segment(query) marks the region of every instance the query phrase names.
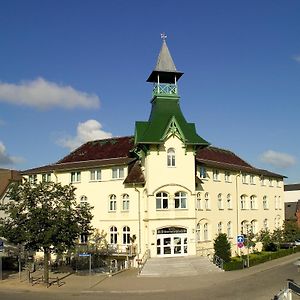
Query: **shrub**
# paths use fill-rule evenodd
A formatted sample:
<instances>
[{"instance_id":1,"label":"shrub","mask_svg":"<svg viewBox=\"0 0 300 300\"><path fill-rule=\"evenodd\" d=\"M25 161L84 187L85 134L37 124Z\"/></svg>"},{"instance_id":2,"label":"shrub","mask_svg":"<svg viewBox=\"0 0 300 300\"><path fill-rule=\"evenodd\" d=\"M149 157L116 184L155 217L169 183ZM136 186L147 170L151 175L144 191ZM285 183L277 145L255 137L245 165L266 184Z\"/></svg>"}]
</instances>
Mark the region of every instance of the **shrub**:
<instances>
[{"instance_id":1,"label":"shrub","mask_svg":"<svg viewBox=\"0 0 300 300\"><path fill-rule=\"evenodd\" d=\"M216 238L214 241L214 250L215 255L224 260L224 262L230 262L231 258L231 245L227 238L227 235L224 233L220 233Z\"/></svg>"}]
</instances>

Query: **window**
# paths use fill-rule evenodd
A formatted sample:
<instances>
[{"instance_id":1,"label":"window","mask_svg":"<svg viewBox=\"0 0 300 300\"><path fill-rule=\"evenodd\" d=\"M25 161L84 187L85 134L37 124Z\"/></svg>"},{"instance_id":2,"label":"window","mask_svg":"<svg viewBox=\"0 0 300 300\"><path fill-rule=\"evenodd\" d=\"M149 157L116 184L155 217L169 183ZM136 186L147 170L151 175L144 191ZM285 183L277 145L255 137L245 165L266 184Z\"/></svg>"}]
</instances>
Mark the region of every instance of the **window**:
<instances>
[{"instance_id":1,"label":"window","mask_svg":"<svg viewBox=\"0 0 300 300\"><path fill-rule=\"evenodd\" d=\"M220 194L222 193L218 194L218 208L219 210L223 210L224 209L223 204L222 194Z\"/></svg>"},{"instance_id":2,"label":"window","mask_svg":"<svg viewBox=\"0 0 300 300\"><path fill-rule=\"evenodd\" d=\"M278 199L278 209L281 210L281 198L279 195L277 201Z\"/></svg>"},{"instance_id":3,"label":"window","mask_svg":"<svg viewBox=\"0 0 300 300\"><path fill-rule=\"evenodd\" d=\"M250 177L250 184L254 185L255 183L255 176L251 174Z\"/></svg>"},{"instance_id":4,"label":"window","mask_svg":"<svg viewBox=\"0 0 300 300\"><path fill-rule=\"evenodd\" d=\"M256 196L252 195L250 198L250 209L256 209Z\"/></svg>"},{"instance_id":5,"label":"window","mask_svg":"<svg viewBox=\"0 0 300 300\"><path fill-rule=\"evenodd\" d=\"M196 227L196 237L197 241L201 241L201 225L199 222Z\"/></svg>"},{"instance_id":6,"label":"window","mask_svg":"<svg viewBox=\"0 0 300 300\"><path fill-rule=\"evenodd\" d=\"M227 234L228 238L232 237L232 224L230 220L227 224Z\"/></svg>"},{"instance_id":7,"label":"window","mask_svg":"<svg viewBox=\"0 0 300 300\"><path fill-rule=\"evenodd\" d=\"M277 187L281 187L280 182L281 181L277 179L276 181L276 185Z\"/></svg>"},{"instance_id":8,"label":"window","mask_svg":"<svg viewBox=\"0 0 300 300\"><path fill-rule=\"evenodd\" d=\"M205 208L206 210L210 210L210 202L209 193L205 193Z\"/></svg>"},{"instance_id":9,"label":"window","mask_svg":"<svg viewBox=\"0 0 300 300\"><path fill-rule=\"evenodd\" d=\"M169 198L167 193L163 192L161 192L156 194L156 209L168 209L168 198Z\"/></svg>"},{"instance_id":10,"label":"window","mask_svg":"<svg viewBox=\"0 0 300 300\"><path fill-rule=\"evenodd\" d=\"M117 208L116 195L113 194L109 196L109 211L116 211Z\"/></svg>"},{"instance_id":11,"label":"window","mask_svg":"<svg viewBox=\"0 0 300 300\"><path fill-rule=\"evenodd\" d=\"M198 210L202 210L203 209L202 204L201 193L197 193L196 207Z\"/></svg>"},{"instance_id":12,"label":"window","mask_svg":"<svg viewBox=\"0 0 300 300\"><path fill-rule=\"evenodd\" d=\"M81 180L81 172L71 172L71 183L73 183L80 182Z\"/></svg>"},{"instance_id":13,"label":"window","mask_svg":"<svg viewBox=\"0 0 300 300\"><path fill-rule=\"evenodd\" d=\"M278 205L277 196L274 196L274 198L275 210L279 209L278 208Z\"/></svg>"},{"instance_id":14,"label":"window","mask_svg":"<svg viewBox=\"0 0 300 300\"><path fill-rule=\"evenodd\" d=\"M128 194L124 194L122 197L122 210L124 211L128 211L129 209L129 196Z\"/></svg>"},{"instance_id":15,"label":"window","mask_svg":"<svg viewBox=\"0 0 300 300\"><path fill-rule=\"evenodd\" d=\"M213 171L213 180L218 181L219 181L219 170L215 169Z\"/></svg>"},{"instance_id":16,"label":"window","mask_svg":"<svg viewBox=\"0 0 300 300\"><path fill-rule=\"evenodd\" d=\"M205 179L203 178L207 178L207 172L205 167L204 166L200 166L200 172L199 170L200 174L200 178Z\"/></svg>"},{"instance_id":17,"label":"window","mask_svg":"<svg viewBox=\"0 0 300 300\"><path fill-rule=\"evenodd\" d=\"M124 178L124 168L122 167L115 167L117 168L112 168L112 178L115 179L119 179Z\"/></svg>"},{"instance_id":18,"label":"window","mask_svg":"<svg viewBox=\"0 0 300 300\"><path fill-rule=\"evenodd\" d=\"M37 182L37 175L35 174L33 175L29 175L29 183L34 184L38 183Z\"/></svg>"},{"instance_id":19,"label":"window","mask_svg":"<svg viewBox=\"0 0 300 300\"><path fill-rule=\"evenodd\" d=\"M243 234L247 234L248 232L248 225L249 227L248 221L245 220L241 222L241 233Z\"/></svg>"},{"instance_id":20,"label":"window","mask_svg":"<svg viewBox=\"0 0 300 300\"><path fill-rule=\"evenodd\" d=\"M175 152L174 148L169 148L167 151L167 166L170 167L175 167Z\"/></svg>"},{"instance_id":21,"label":"window","mask_svg":"<svg viewBox=\"0 0 300 300\"><path fill-rule=\"evenodd\" d=\"M184 192L178 192L176 193L175 194L175 198L174 196L175 204L175 208L178 209L183 209L187 208L187 194Z\"/></svg>"},{"instance_id":22,"label":"window","mask_svg":"<svg viewBox=\"0 0 300 300\"><path fill-rule=\"evenodd\" d=\"M277 216L276 217L274 221L275 225L274 223L276 229L280 228L280 223L281 219L279 215Z\"/></svg>"},{"instance_id":23,"label":"window","mask_svg":"<svg viewBox=\"0 0 300 300\"><path fill-rule=\"evenodd\" d=\"M51 173L47 173L49 174L42 174L42 181L45 182L51 182Z\"/></svg>"},{"instance_id":24,"label":"window","mask_svg":"<svg viewBox=\"0 0 300 300\"><path fill-rule=\"evenodd\" d=\"M219 234L223 233L222 232L222 226L223 228L222 222L219 222L217 226L218 235Z\"/></svg>"},{"instance_id":25,"label":"window","mask_svg":"<svg viewBox=\"0 0 300 300\"><path fill-rule=\"evenodd\" d=\"M117 244L117 228L115 226L111 226L113 227L110 227L110 243L113 244Z\"/></svg>"},{"instance_id":26,"label":"window","mask_svg":"<svg viewBox=\"0 0 300 300\"><path fill-rule=\"evenodd\" d=\"M250 224L250 229L253 234L256 234L257 232L257 228L258 228L257 224L257 220L252 220Z\"/></svg>"},{"instance_id":27,"label":"window","mask_svg":"<svg viewBox=\"0 0 300 300\"><path fill-rule=\"evenodd\" d=\"M84 205L84 204L88 203L88 199L87 196L83 195L80 197L80 205Z\"/></svg>"},{"instance_id":28,"label":"window","mask_svg":"<svg viewBox=\"0 0 300 300\"><path fill-rule=\"evenodd\" d=\"M231 182L231 173L229 171L225 171L225 182Z\"/></svg>"},{"instance_id":29,"label":"window","mask_svg":"<svg viewBox=\"0 0 300 300\"><path fill-rule=\"evenodd\" d=\"M242 183L244 184L248 184L247 177L248 177L247 174L243 173L242 176Z\"/></svg>"},{"instance_id":30,"label":"window","mask_svg":"<svg viewBox=\"0 0 300 300\"><path fill-rule=\"evenodd\" d=\"M240 200L240 204L241 210L245 210L246 208L246 195L242 195Z\"/></svg>"},{"instance_id":31,"label":"window","mask_svg":"<svg viewBox=\"0 0 300 300\"><path fill-rule=\"evenodd\" d=\"M203 236L205 241L209 240L209 234L208 227L208 223L205 223L203 226Z\"/></svg>"},{"instance_id":32,"label":"window","mask_svg":"<svg viewBox=\"0 0 300 300\"><path fill-rule=\"evenodd\" d=\"M228 194L227 197L227 209L232 209L232 199L231 194Z\"/></svg>"},{"instance_id":33,"label":"window","mask_svg":"<svg viewBox=\"0 0 300 300\"><path fill-rule=\"evenodd\" d=\"M268 201L267 196L264 196L263 199L263 209L266 210L268 209Z\"/></svg>"},{"instance_id":34,"label":"window","mask_svg":"<svg viewBox=\"0 0 300 300\"><path fill-rule=\"evenodd\" d=\"M130 244L130 228L128 226L124 226L123 229L123 244Z\"/></svg>"},{"instance_id":35,"label":"window","mask_svg":"<svg viewBox=\"0 0 300 300\"><path fill-rule=\"evenodd\" d=\"M87 244L88 240L88 234L84 233L83 232L80 236L80 243L83 244Z\"/></svg>"},{"instance_id":36,"label":"window","mask_svg":"<svg viewBox=\"0 0 300 300\"><path fill-rule=\"evenodd\" d=\"M90 181L100 181L101 179L101 170L99 169L94 169L96 170L91 170L90 173Z\"/></svg>"},{"instance_id":37,"label":"window","mask_svg":"<svg viewBox=\"0 0 300 300\"><path fill-rule=\"evenodd\" d=\"M261 176L260 182L261 180L261 186L265 186L266 185L264 176Z\"/></svg>"},{"instance_id":38,"label":"window","mask_svg":"<svg viewBox=\"0 0 300 300\"><path fill-rule=\"evenodd\" d=\"M266 231L268 228L268 219L264 219L263 222L263 227Z\"/></svg>"},{"instance_id":39,"label":"window","mask_svg":"<svg viewBox=\"0 0 300 300\"><path fill-rule=\"evenodd\" d=\"M273 182L272 178L269 178L269 186L272 187L273 187Z\"/></svg>"}]
</instances>

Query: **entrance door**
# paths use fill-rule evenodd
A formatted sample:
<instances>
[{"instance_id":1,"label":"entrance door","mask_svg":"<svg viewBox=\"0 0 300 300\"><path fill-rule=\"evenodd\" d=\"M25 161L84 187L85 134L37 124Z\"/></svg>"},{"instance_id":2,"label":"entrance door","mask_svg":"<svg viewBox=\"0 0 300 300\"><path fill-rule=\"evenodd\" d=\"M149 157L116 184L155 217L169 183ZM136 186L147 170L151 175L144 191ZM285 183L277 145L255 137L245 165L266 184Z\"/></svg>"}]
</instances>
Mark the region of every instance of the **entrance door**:
<instances>
[{"instance_id":1,"label":"entrance door","mask_svg":"<svg viewBox=\"0 0 300 300\"><path fill-rule=\"evenodd\" d=\"M187 233L181 233L180 231L177 233L168 233L168 231L164 231L163 230L164 234L158 232L157 237L157 255L160 256L182 256L187 255Z\"/></svg>"}]
</instances>

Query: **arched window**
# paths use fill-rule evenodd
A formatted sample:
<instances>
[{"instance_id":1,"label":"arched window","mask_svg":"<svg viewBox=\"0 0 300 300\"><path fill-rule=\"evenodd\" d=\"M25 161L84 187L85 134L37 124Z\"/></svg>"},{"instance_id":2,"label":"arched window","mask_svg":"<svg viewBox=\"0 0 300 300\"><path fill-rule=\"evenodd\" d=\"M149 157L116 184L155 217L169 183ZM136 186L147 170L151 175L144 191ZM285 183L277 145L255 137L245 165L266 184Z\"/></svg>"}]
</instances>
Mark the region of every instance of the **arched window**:
<instances>
[{"instance_id":1,"label":"arched window","mask_svg":"<svg viewBox=\"0 0 300 300\"><path fill-rule=\"evenodd\" d=\"M231 194L228 194L227 197L227 209L232 209L232 199Z\"/></svg>"},{"instance_id":2,"label":"arched window","mask_svg":"<svg viewBox=\"0 0 300 300\"><path fill-rule=\"evenodd\" d=\"M123 244L130 244L130 228L128 226L124 226L123 229Z\"/></svg>"},{"instance_id":3,"label":"arched window","mask_svg":"<svg viewBox=\"0 0 300 300\"><path fill-rule=\"evenodd\" d=\"M169 148L167 151L167 166L170 167L175 167L175 152L174 148Z\"/></svg>"},{"instance_id":4,"label":"arched window","mask_svg":"<svg viewBox=\"0 0 300 300\"><path fill-rule=\"evenodd\" d=\"M117 227L113 226L111 226L110 229L110 243L113 244L117 244Z\"/></svg>"},{"instance_id":5,"label":"arched window","mask_svg":"<svg viewBox=\"0 0 300 300\"><path fill-rule=\"evenodd\" d=\"M87 196L83 195L80 197L80 205L83 205L87 203L88 201L88 200Z\"/></svg>"},{"instance_id":6,"label":"arched window","mask_svg":"<svg viewBox=\"0 0 300 300\"><path fill-rule=\"evenodd\" d=\"M240 204L241 210L245 210L246 208L246 195L242 195L240 199Z\"/></svg>"},{"instance_id":7,"label":"arched window","mask_svg":"<svg viewBox=\"0 0 300 300\"><path fill-rule=\"evenodd\" d=\"M203 235L204 241L210 240L209 239L209 232L208 223L204 223L203 228Z\"/></svg>"},{"instance_id":8,"label":"arched window","mask_svg":"<svg viewBox=\"0 0 300 300\"><path fill-rule=\"evenodd\" d=\"M197 241L201 241L201 225L199 222L196 227L196 237Z\"/></svg>"},{"instance_id":9,"label":"arched window","mask_svg":"<svg viewBox=\"0 0 300 300\"><path fill-rule=\"evenodd\" d=\"M247 234L248 232L248 230L249 224L247 220L245 220L241 222L241 233L243 234Z\"/></svg>"},{"instance_id":10,"label":"arched window","mask_svg":"<svg viewBox=\"0 0 300 300\"><path fill-rule=\"evenodd\" d=\"M163 192L160 192L156 194L156 209L168 209L168 202L169 198L167 193Z\"/></svg>"},{"instance_id":11,"label":"arched window","mask_svg":"<svg viewBox=\"0 0 300 300\"><path fill-rule=\"evenodd\" d=\"M113 194L109 196L109 211L116 211L117 206L116 199L116 195Z\"/></svg>"},{"instance_id":12,"label":"arched window","mask_svg":"<svg viewBox=\"0 0 300 300\"><path fill-rule=\"evenodd\" d=\"M222 222L219 222L217 228L218 234L221 234L223 230L223 226Z\"/></svg>"},{"instance_id":13,"label":"arched window","mask_svg":"<svg viewBox=\"0 0 300 300\"><path fill-rule=\"evenodd\" d=\"M175 208L178 209L183 209L187 208L187 194L184 192L176 192L175 195L174 199L175 201Z\"/></svg>"},{"instance_id":14,"label":"arched window","mask_svg":"<svg viewBox=\"0 0 300 300\"><path fill-rule=\"evenodd\" d=\"M256 209L256 196L254 195L253 194L250 198L250 209Z\"/></svg>"},{"instance_id":15,"label":"arched window","mask_svg":"<svg viewBox=\"0 0 300 300\"><path fill-rule=\"evenodd\" d=\"M227 234L228 238L232 237L232 224L230 220L227 224Z\"/></svg>"},{"instance_id":16,"label":"arched window","mask_svg":"<svg viewBox=\"0 0 300 300\"><path fill-rule=\"evenodd\" d=\"M223 209L223 200L222 195L220 192L218 195L218 209L221 210Z\"/></svg>"},{"instance_id":17,"label":"arched window","mask_svg":"<svg viewBox=\"0 0 300 300\"><path fill-rule=\"evenodd\" d=\"M277 210L278 209L278 205L277 196L274 196L275 209Z\"/></svg>"},{"instance_id":18,"label":"arched window","mask_svg":"<svg viewBox=\"0 0 300 300\"><path fill-rule=\"evenodd\" d=\"M281 218L278 214L278 217L277 215L274 221L275 225L274 223L276 229L279 229L281 225Z\"/></svg>"},{"instance_id":19,"label":"arched window","mask_svg":"<svg viewBox=\"0 0 300 300\"><path fill-rule=\"evenodd\" d=\"M278 209L282 210L281 209L281 198L282 197L278 196Z\"/></svg>"},{"instance_id":20,"label":"arched window","mask_svg":"<svg viewBox=\"0 0 300 300\"><path fill-rule=\"evenodd\" d=\"M267 196L264 196L263 199L263 209L266 210L268 209L268 201Z\"/></svg>"},{"instance_id":21,"label":"arched window","mask_svg":"<svg viewBox=\"0 0 300 300\"><path fill-rule=\"evenodd\" d=\"M197 193L196 206L196 207L198 210L202 210L203 208L202 202L201 193Z\"/></svg>"},{"instance_id":22,"label":"arched window","mask_svg":"<svg viewBox=\"0 0 300 300\"><path fill-rule=\"evenodd\" d=\"M210 202L209 193L207 193L209 192L205 193L205 208L206 210L210 210Z\"/></svg>"},{"instance_id":23,"label":"arched window","mask_svg":"<svg viewBox=\"0 0 300 300\"><path fill-rule=\"evenodd\" d=\"M250 229L253 234L256 234L257 232L258 227L257 220L252 220L250 224Z\"/></svg>"},{"instance_id":24,"label":"arched window","mask_svg":"<svg viewBox=\"0 0 300 300\"><path fill-rule=\"evenodd\" d=\"M129 196L128 194L124 194L122 197L122 210L124 211L128 211L129 209Z\"/></svg>"},{"instance_id":25,"label":"arched window","mask_svg":"<svg viewBox=\"0 0 300 300\"><path fill-rule=\"evenodd\" d=\"M269 226L268 225L268 219L264 219L263 223L263 227L266 231L267 230Z\"/></svg>"}]
</instances>

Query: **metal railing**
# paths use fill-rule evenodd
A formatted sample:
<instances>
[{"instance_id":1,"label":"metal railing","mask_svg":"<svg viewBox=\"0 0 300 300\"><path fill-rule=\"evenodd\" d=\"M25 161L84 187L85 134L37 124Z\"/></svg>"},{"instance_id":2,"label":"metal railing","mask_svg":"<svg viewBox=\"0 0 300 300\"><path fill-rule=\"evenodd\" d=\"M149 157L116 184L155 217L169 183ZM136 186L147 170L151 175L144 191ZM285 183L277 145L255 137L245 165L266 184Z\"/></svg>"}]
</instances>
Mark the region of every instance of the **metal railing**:
<instances>
[{"instance_id":1,"label":"metal railing","mask_svg":"<svg viewBox=\"0 0 300 300\"><path fill-rule=\"evenodd\" d=\"M138 265L138 274L140 274L141 273L144 266L148 259L149 257L150 259L150 249L147 249L141 259L137 259Z\"/></svg>"},{"instance_id":2,"label":"metal railing","mask_svg":"<svg viewBox=\"0 0 300 300\"><path fill-rule=\"evenodd\" d=\"M218 267L223 270L224 268L223 269L224 265L224 260L216 255L214 255L213 258L213 263Z\"/></svg>"}]
</instances>

